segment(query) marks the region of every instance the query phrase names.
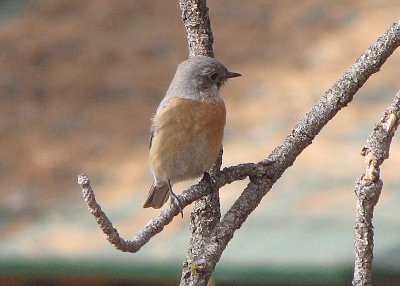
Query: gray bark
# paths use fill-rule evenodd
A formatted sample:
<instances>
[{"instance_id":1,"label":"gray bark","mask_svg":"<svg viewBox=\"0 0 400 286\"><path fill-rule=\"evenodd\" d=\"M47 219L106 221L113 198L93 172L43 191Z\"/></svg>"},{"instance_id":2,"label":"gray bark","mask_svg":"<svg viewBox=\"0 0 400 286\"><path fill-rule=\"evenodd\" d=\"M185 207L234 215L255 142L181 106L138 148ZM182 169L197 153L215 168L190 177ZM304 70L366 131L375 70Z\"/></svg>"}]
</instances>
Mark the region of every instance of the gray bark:
<instances>
[{"instance_id":1,"label":"gray bark","mask_svg":"<svg viewBox=\"0 0 400 286\"><path fill-rule=\"evenodd\" d=\"M389 151L391 142L399 123L400 113L400 91L395 97L393 102L385 111L379 122L375 127L361 153L365 157L366 171L357 181L355 190L356 200L356 221L354 231L355 255L355 264L353 280L352 282L354 286L366 286L371 285L373 252L374 243L373 236L373 225L372 223L374 208L379 199L383 184L380 178L380 166L389 156Z\"/></svg>"},{"instance_id":2,"label":"gray bark","mask_svg":"<svg viewBox=\"0 0 400 286\"><path fill-rule=\"evenodd\" d=\"M206 0L180 0L179 2L182 13L182 20L187 32L187 36L189 53L189 57L200 55L208 56L213 57L214 55L212 46L213 42L213 36L211 28L210 23L208 12L208 8L206 4Z\"/></svg>"},{"instance_id":3,"label":"gray bark","mask_svg":"<svg viewBox=\"0 0 400 286\"><path fill-rule=\"evenodd\" d=\"M219 189L213 188L213 178L219 172L222 162L222 150L216 162L210 171L210 194L201 198L195 202L193 210L190 219L190 224L191 236L186 258L183 264L182 275L180 285L206 285L211 275L211 272L203 273L196 266L193 262L194 257L198 257L201 253L205 242L208 238L212 230L219 221L221 216L220 209ZM212 47L213 41L213 37L208 14L208 8L206 4L206 0L179 0L182 13L182 20L187 32L187 36L189 53L189 57L204 55L213 57L213 51Z\"/></svg>"}]
</instances>

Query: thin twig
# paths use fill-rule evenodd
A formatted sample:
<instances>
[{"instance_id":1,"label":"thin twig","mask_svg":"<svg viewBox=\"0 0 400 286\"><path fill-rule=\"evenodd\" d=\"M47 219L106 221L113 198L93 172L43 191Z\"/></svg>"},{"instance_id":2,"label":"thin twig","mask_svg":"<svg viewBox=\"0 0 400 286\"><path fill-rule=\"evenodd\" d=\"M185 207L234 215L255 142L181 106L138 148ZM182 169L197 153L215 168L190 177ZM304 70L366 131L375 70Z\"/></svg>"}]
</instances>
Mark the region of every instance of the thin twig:
<instances>
[{"instance_id":1,"label":"thin twig","mask_svg":"<svg viewBox=\"0 0 400 286\"><path fill-rule=\"evenodd\" d=\"M83 196L90 212L95 218L101 229L106 235L106 239L118 249L124 252L128 252L135 253L154 236L163 230L163 228L171 222L174 216L180 214L179 210L174 204L170 204L169 208L161 212L160 215L150 221L132 240L128 240L121 238L118 232L113 226L106 214L102 211L101 207L97 202L89 178L84 174L78 175L78 183L81 187ZM249 163L227 168L219 172L214 182L214 188L219 188L234 181L243 179L257 171L253 164ZM183 208L195 201L209 194L211 190L208 180L203 179L197 184L192 186L186 190L178 197Z\"/></svg>"},{"instance_id":2,"label":"thin twig","mask_svg":"<svg viewBox=\"0 0 400 286\"><path fill-rule=\"evenodd\" d=\"M355 189L355 194L357 199L356 208L356 221L354 231L355 255L355 264L353 280L352 282L354 286L366 286L371 285L371 279L374 240L373 239L373 226L372 221L374 208L379 199L383 184L380 178L380 166L389 156L389 150L392 139L399 124L400 112L400 92L398 92L395 97L393 102L385 111L382 117L372 133L369 137L361 153L365 157L366 171L357 181Z\"/></svg>"}]
</instances>

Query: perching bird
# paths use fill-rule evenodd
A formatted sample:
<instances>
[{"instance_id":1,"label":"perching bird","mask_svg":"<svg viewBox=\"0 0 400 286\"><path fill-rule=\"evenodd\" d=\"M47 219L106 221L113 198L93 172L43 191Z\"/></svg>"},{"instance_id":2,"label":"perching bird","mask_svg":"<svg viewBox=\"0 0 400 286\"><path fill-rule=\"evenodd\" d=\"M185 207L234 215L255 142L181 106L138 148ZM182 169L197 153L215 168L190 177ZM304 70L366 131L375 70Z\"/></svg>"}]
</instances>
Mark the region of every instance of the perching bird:
<instances>
[{"instance_id":1,"label":"perching bird","mask_svg":"<svg viewBox=\"0 0 400 286\"><path fill-rule=\"evenodd\" d=\"M175 199L182 214L181 204L172 190L172 184L182 181L199 177L210 168L217 158L221 147L226 117L226 111L223 99L220 95L220 89L227 79L242 76L238 73L229 72L225 66L214 58L203 56L197 56L180 63L171 84L157 110L152 122L150 145L150 165L154 180L145 203L143 207L161 208L170 196Z\"/></svg>"}]
</instances>

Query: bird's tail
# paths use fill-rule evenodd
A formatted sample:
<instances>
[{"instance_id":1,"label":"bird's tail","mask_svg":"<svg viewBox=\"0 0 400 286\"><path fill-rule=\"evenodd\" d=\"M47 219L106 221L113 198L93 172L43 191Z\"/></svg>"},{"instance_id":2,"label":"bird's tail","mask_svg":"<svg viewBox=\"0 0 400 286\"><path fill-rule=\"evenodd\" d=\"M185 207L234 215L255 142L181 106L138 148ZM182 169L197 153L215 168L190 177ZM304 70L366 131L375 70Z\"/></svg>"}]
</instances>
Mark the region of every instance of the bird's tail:
<instances>
[{"instance_id":1,"label":"bird's tail","mask_svg":"<svg viewBox=\"0 0 400 286\"><path fill-rule=\"evenodd\" d=\"M168 200L169 196L169 190L168 185L167 183L163 184L158 183L160 184L156 185L154 181L151 187L147 198L143 206L145 208L151 207L157 209L161 208L166 202Z\"/></svg>"}]
</instances>

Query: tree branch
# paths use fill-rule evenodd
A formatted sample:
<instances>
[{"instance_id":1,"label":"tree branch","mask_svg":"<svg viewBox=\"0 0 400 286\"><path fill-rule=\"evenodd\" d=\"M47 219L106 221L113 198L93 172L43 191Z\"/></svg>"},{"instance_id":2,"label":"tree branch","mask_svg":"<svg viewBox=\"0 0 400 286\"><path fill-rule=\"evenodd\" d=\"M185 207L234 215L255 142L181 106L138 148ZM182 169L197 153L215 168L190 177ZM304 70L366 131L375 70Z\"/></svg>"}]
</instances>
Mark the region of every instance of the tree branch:
<instances>
[{"instance_id":1,"label":"tree branch","mask_svg":"<svg viewBox=\"0 0 400 286\"><path fill-rule=\"evenodd\" d=\"M386 60L400 44L400 22L397 22L367 50L325 94L315 106L302 118L282 144L276 148L266 160L259 162L257 166L259 171L249 176L251 181L243 192L221 221L212 232L201 253L193 263L192 267L197 270L195 275L203 276L204 280L198 285L206 285L208 280L204 273L212 273L224 250L233 236L235 231L240 228L249 215L257 206L264 195L268 193L274 183L280 178L284 171L292 165L299 154L307 147L326 124L330 120L344 107L351 102L354 95L373 73L377 72Z\"/></svg>"},{"instance_id":2,"label":"tree branch","mask_svg":"<svg viewBox=\"0 0 400 286\"><path fill-rule=\"evenodd\" d=\"M194 280L199 276L190 274L196 270L192 268L194 259L200 255L204 246L204 242L208 239L211 232L219 221L221 216L219 190L213 182L213 178L217 176L220 171L222 163L222 157L223 151L221 147L221 151L215 163L209 172L209 179L212 186L212 190L210 194L203 197L195 201L194 207L190 218L190 224L191 236L185 260L183 264L181 280L180 285L201 285ZM187 36L189 52L189 57L204 55L212 57L214 56L212 45L213 43L213 38L206 0L179 0L182 13L182 20L187 32Z\"/></svg>"},{"instance_id":3,"label":"tree branch","mask_svg":"<svg viewBox=\"0 0 400 286\"><path fill-rule=\"evenodd\" d=\"M206 285L210 276L221 256L223 251L235 232L243 223L260 202L263 196L268 193L274 183L280 178L284 171L292 165L297 157L312 141L329 120L333 118L339 110L346 106L352 100L353 96L372 74L378 71L387 59L400 44L400 22L397 22L364 53L356 62L325 94L317 104L301 119L282 144L275 149L266 159L256 164L248 163L226 168L221 171L216 170L213 174L213 185L203 178L199 183L191 187L182 193L179 198L183 208L194 201L231 182L250 177L250 182L243 192L221 221L217 222L187 266L191 273L182 273L188 277L193 277L192 281L197 281L198 285ZM152 220L131 241L121 238L97 203L88 178L84 175L79 175L78 182L81 186L84 197L90 211L93 215L110 242L120 251L136 252L154 236L162 230L180 212L175 205L171 205L157 217ZM210 55L207 51L213 51L208 45L212 45L212 33L205 30L195 32L204 29L203 25L189 19L199 17L199 23L206 23L209 27L208 10L204 1L185 1L181 0L181 4L183 20L188 31L189 51L190 56L194 55L198 46L198 54Z\"/></svg>"},{"instance_id":4,"label":"tree branch","mask_svg":"<svg viewBox=\"0 0 400 286\"><path fill-rule=\"evenodd\" d=\"M371 278L374 240L373 239L373 226L372 221L374 208L379 199L383 184L380 178L380 170L379 166L389 157L389 150L392 139L399 124L400 112L400 92L398 92L395 97L393 102L385 111L382 117L367 140L366 144L363 148L361 154L365 159L366 171L357 181L355 189L355 194L357 199L356 208L356 221L354 230L355 256L355 263L354 274L352 284L355 286L366 286L371 285Z\"/></svg>"},{"instance_id":5,"label":"tree branch","mask_svg":"<svg viewBox=\"0 0 400 286\"><path fill-rule=\"evenodd\" d=\"M181 214L175 204L170 204L168 209L161 212L160 215L150 221L132 240L128 240L121 238L118 232L113 226L106 214L102 211L101 207L97 202L89 178L84 174L78 175L78 183L81 187L83 196L90 212L95 218L101 229L106 235L106 239L115 246L115 248L124 252L128 252L135 253L154 236L163 230L163 228L171 222L174 216ZM249 163L225 168L214 178L213 187L217 189L234 181L243 179L247 177L251 174L255 174L257 171L255 164ZM213 191L207 178L202 180L197 184L192 186L188 189L178 196L183 208L195 201L209 194Z\"/></svg>"},{"instance_id":6,"label":"tree branch","mask_svg":"<svg viewBox=\"0 0 400 286\"><path fill-rule=\"evenodd\" d=\"M213 36L210 24L210 21L208 13L208 8L206 4L206 0L180 0L179 2L182 13L182 19L187 32L187 37L189 52L189 57L201 55L212 57L214 56L212 45L213 43Z\"/></svg>"}]
</instances>

